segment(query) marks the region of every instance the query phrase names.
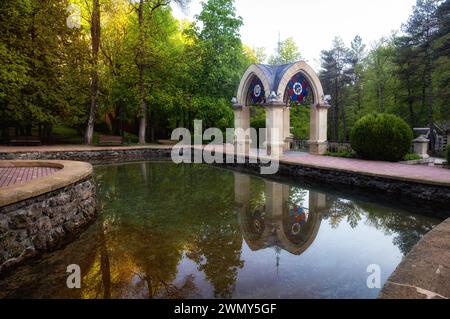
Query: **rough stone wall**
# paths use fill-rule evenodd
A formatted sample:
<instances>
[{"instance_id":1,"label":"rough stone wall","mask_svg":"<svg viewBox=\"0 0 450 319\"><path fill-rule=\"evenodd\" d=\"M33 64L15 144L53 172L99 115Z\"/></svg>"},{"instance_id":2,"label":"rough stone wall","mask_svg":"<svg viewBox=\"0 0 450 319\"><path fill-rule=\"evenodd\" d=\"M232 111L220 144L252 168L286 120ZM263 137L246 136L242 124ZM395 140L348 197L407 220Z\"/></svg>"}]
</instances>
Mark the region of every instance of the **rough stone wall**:
<instances>
[{"instance_id":1,"label":"rough stone wall","mask_svg":"<svg viewBox=\"0 0 450 319\"><path fill-rule=\"evenodd\" d=\"M297 180L308 180L333 185L344 185L391 196L400 196L406 199L412 199L418 201L429 201L435 204L447 205L450 201L450 188L443 186L391 179L335 170L330 170L313 167L280 163L279 170L276 176L287 177ZM259 173L262 163L247 163L243 164L215 164L218 166L229 167L246 172Z\"/></svg>"},{"instance_id":2,"label":"rough stone wall","mask_svg":"<svg viewBox=\"0 0 450 319\"><path fill-rule=\"evenodd\" d=\"M30 199L0 208L0 272L42 252L53 251L69 241L81 232L96 216L96 196L95 185L92 179L88 179L55 191Z\"/></svg>"},{"instance_id":3,"label":"rough stone wall","mask_svg":"<svg viewBox=\"0 0 450 319\"><path fill-rule=\"evenodd\" d=\"M171 149L141 148L143 149L113 150L83 151L65 151L61 152L57 151L37 152L19 152L14 153L0 152L0 159L7 160L67 160L86 161L92 163L108 161L109 162L119 162L125 160L138 160L140 159L145 160L171 158Z\"/></svg>"}]
</instances>

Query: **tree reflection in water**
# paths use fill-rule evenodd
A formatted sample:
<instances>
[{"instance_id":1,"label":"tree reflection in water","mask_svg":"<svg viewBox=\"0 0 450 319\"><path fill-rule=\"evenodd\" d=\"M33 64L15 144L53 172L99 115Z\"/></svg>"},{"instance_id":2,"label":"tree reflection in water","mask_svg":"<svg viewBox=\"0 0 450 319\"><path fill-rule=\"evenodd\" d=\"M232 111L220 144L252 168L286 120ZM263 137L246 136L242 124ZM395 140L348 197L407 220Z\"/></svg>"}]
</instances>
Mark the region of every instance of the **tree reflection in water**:
<instances>
[{"instance_id":1,"label":"tree reflection in water","mask_svg":"<svg viewBox=\"0 0 450 319\"><path fill-rule=\"evenodd\" d=\"M276 182L203 165L175 165L171 163L139 163L95 167L100 213L98 221L81 238L60 251L45 256L30 266L21 267L13 274L0 279L0 297L128 298L198 298L205 297L228 298L237 296L238 287L248 285L245 270L248 262L258 263L258 289L268 277L270 269L255 256L256 252L274 248L278 259L285 252L293 256L303 256L308 250L321 255L326 246L312 247L322 233L333 238L333 231L345 226L356 230L363 224L389 237L402 253L406 254L419 239L440 221L411 214L396 208L373 202L345 199L340 195ZM65 266L77 262L82 268L82 290L70 290L64 287L66 277ZM295 280L302 280L305 287L305 278L291 277L296 290L303 286L295 284ZM288 264L288 268L298 275L297 266ZM264 296L272 297L270 286Z\"/></svg>"}]
</instances>

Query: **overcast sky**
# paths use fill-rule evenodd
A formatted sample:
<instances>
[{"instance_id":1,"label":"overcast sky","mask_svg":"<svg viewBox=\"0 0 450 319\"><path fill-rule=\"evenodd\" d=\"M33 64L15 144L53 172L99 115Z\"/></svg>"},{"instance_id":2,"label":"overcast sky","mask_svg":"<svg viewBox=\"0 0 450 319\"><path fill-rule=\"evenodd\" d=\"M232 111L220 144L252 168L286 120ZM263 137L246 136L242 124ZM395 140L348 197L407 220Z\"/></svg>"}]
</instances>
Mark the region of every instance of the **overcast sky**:
<instances>
[{"instance_id":1,"label":"overcast sky","mask_svg":"<svg viewBox=\"0 0 450 319\"><path fill-rule=\"evenodd\" d=\"M282 39L293 37L297 44L305 60L309 62L315 69L319 68L320 51L329 48L334 37L340 35L348 46L356 34L360 35L368 47L383 36L389 35L392 31L400 29L402 23L407 21L416 0L280 0L235 0L237 14L243 18L244 24L241 30L242 42L252 47L264 47L268 55L273 53L277 45L279 32ZM184 14L174 5L174 15L178 18L186 18L190 20L201 11L201 0L191 0L191 4Z\"/></svg>"}]
</instances>

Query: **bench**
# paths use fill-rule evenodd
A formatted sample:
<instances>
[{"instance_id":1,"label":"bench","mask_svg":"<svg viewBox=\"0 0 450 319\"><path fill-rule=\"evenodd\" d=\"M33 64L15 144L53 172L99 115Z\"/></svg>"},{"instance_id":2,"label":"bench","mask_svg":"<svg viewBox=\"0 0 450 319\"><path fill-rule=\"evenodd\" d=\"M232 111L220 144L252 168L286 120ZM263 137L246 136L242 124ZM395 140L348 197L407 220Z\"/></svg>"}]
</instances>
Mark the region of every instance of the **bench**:
<instances>
[{"instance_id":1,"label":"bench","mask_svg":"<svg viewBox=\"0 0 450 319\"><path fill-rule=\"evenodd\" d=\"M101 135L103 136L99 136L98 143L100 145L121 145L123 144L123 140L122 136L109 136Z\"/></svg>"},{"instance_id":2,"label":"bench","mask_svg":"<svg viewBox=\"0 0 450 319\"><path fill-rule=\"evenodd\" d=\"M41 141L39 137L27 136L16 136L18 137L14 137L9 140L9 144L12 146L34 146L41 145Z\"/></svg>"}]
</instances>

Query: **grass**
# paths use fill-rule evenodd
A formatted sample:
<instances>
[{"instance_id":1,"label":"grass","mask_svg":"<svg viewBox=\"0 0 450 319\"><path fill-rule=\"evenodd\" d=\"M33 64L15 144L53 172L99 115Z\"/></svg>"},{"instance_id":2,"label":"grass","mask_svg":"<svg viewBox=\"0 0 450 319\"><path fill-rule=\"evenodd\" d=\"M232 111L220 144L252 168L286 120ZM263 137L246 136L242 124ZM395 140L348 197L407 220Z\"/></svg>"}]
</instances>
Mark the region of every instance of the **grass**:
<instances>
[{"instance_id":1,"label":"grass","mask_svg":"<svg viewBox=\"0 0 450 319\"><path fill-rule=\"evenodd\" d=\"M324 155L332 157L349 158L356 158L356 154L353 152L349 151L333 152L329 152L329 151Z\"/></svg>"},{"instance_id":2,"label":"grass","mask_svg":"<svg viewBox=\"0 0 450 319\"><path fill-rule=\"evenodd\" d=\"M78 130L62 125L58 125L53 128L53 134L56 139L61 143L66 144L84 144L84 137L79 135ZM136 135L126 132L125 131L123 140L124 144L129 145L138 144L139 139ZM93 141L93 145L98 145L98 140L99 136L105 133L94 132Z\"/></svg>"},{"instance_id":3,"label":"grass","mask_svg":"<svg viewBox=\"0 0 450 319\"><path fill-rule=\"evenodd\" d=\"M332 157L347 158L357 158L356 154L353 152L349 151L333 152L329 152L329 151L324 155ZM422 158L418 155L414 153L410 153L406 155L405 156L403 160L406 161L410 161L421 160Z\"/></svg>"},{"instance_id":4,"label":"grass","mask_svg":"<svg viewBox=\"0 0 450 319\"><path fill-rule=\"evenodd\" d=\"M410 154L406 154L404 158L404 161L412 161L421 160L422 158L418 155L414 153L408 153Z\"/></svg>"}]
</instances>

